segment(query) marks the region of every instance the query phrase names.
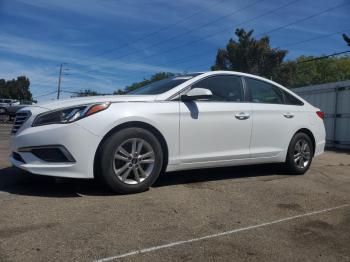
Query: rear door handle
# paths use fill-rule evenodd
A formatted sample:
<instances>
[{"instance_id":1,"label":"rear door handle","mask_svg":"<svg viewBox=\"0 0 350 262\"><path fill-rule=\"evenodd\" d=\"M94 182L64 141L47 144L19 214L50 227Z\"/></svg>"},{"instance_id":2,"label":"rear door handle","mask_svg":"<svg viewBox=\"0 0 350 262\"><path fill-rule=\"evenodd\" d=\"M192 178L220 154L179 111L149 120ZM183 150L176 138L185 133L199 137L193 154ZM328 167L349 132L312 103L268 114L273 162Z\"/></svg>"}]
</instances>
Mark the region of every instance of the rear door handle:
<instances>
[{"instance_id":1,"label":"rear door handle","mask_svg":"<svg viewBox=\"0 0 350 262\"><path fill-rule=\"evenodd\" d=\"M288 112L284 114L283 115L283 116L289 119L294 117L294 114Z\"/></svg>"},{"instance_id":2,"label":"rear door handle","mask_svg":"<svg viewBox=\"0 0 350 262\"><path fill-rule=\"evenodd\" d=\"M250 114L242 112L239 113L234 116L239 120L244 120L249 119L250 115Z\"/></svg>"}]
</instances>

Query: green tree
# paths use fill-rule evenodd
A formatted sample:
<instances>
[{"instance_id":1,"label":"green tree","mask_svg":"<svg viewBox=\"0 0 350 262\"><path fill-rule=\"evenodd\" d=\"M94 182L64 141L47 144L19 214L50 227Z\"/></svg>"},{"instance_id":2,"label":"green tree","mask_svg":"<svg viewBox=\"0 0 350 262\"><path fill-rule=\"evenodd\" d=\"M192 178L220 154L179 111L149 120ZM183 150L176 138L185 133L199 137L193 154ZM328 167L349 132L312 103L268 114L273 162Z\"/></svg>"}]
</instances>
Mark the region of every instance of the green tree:
<instances>
[{"instance_id":1,"label":"green tree","mask_svg":"<svg viewBox=\"0 0 350 262\"><path fill-rule=\"evenodd\" d=\"M302 86L320 84L324 83L341 81L350 79L350 56L332 57L321 59L313 60L317 57L309 56L302 56L296 59L296 67L293 84L290 86L294 87L298 87Z\"/></svg>"},{"instance_id":2,"label":"green tree","mask_svg":"<svg viewBox=\"0 0 350 262\"><path fill-rule=\"evenodd\" d=\"M148 79L144 79L143 81L134 83L128 86L127 86L122 90L115 91L114 94L125 94L129 92L133 91L139 88L154 82L157 81L170 77L175 75L174 73L166 72L160 72L153 75Z\"/></svg>"},{"instance_id":3,"label":"green tree","mask_svg":"<svg viewBox=\"0 0 350 262\"><path fill-rule=\"evenodd\" d=\"M0 79L0 97L2 98L6 98L20 100L32 100L32 94L29 88L30 84L30 82L28 78L24 76L20 76L16 79L8 80Z\"/></svg>"},{"instance_id":4,"label":"green tree","mask_svg":"<svg viewBox=\"0 0 350 262\"><path fill-rule=\"evenodd\" d=\"M297 68L297 64L296 61L286 61L288 62L283 62L280 66L278 72L272 80L285 86L286 87L291 87L295 85L295 76Z\"/></svg>"},{"instance_id":5,"label":"green tree","mask_svg":"<svg viewBox=\"0 0 350 262\"><path fill-rule=\"evenodd\" d=\"M121 95L125 94L125 91L122 89L118 89L116 92L115 90L113 94L116 95Z\"/></svg>"},{"instance_id":6,"label":"green tree","mask_svg":"<svg viewBox=\"0 0 350 262\"><path fill-rule=\"evenodd\" d=\"M95 96L99 96L106 95L90 89L84 89L86 90L75 92L77 93L74 93L73 97L80 97Z\"/></svg>"},{"instance_id":7,"label":"green tree","mask_svg":"<svg viewBox=\"0 0 350 262\"><path fill-rule=\"evenodd\" d=\"M253 30L247 32L243 29L236 29L235 33L237 40L230 39L225 49L219 49L217 52L215 64L212 66L212 70L229 70L250 73L272 79L279 78L280 70L285 69L284 74L292 69L292 67L280 68L287 53L287 50L282 50L270 47L270 40L268 36L263 37L260 39L255 39L253 36Z\"/></svg>"},{"instance_id":8,"label":"green tree","mask_svg":"<svg viewBox=\"0 0 350 262\"><path fill-rule=\"evenodd\" d=\"M0 97L3 98L9 98L8 95L8 90L6 84L6 80L4 79L0 79Z\"/></svg>"}]
</instances>

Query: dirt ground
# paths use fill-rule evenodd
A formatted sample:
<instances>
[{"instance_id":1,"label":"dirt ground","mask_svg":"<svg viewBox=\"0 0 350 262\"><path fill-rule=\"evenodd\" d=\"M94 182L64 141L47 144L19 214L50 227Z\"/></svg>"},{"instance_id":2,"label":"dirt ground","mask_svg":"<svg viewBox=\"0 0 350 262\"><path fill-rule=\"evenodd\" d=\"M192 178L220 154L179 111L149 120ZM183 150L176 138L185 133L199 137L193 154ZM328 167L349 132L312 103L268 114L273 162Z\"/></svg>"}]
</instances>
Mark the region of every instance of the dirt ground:
<instances>
[{"instance_id":1,"label":"dirt ground","mask_svg":"<svg viewBox=\"0 0 350 262\"><path fill-rule=\"evenodd\" d=\"M148 192L132 195L114 195L102 186L91 180L64 180L56 181L52 178L24 173L10 166L8 159L9 152L9 125L0 125L0 261L93 261L97 260L108 261L114 260L121 261L350 261L350 152L335 152L329 151L315 159L310 170L304 176L292 176L285 174L279 166L267 165L244 167L220 168L207 170L178 172L163 174L155 185Z\"/></svg>"}]
</instances>

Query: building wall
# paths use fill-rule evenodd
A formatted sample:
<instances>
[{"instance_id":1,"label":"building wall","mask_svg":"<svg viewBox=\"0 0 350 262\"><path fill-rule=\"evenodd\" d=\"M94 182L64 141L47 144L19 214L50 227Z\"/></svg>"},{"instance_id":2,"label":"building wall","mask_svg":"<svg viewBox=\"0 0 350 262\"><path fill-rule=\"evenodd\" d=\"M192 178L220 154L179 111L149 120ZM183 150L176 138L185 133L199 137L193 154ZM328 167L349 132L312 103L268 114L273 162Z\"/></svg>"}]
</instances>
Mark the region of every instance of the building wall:
<instances>
[{"instance_id":1,"label":"building wall","mask_svg":"<svg viewBox=\"0 0 350 262\"><path fill-rule=\"evenodd\" d=\"M327 146L331 147L344 148L350 149L350 80L344 81L303 87L291 89L293 91L316 107L320 108L325 114L325 119Z\"/></svg>"}]
</instances>

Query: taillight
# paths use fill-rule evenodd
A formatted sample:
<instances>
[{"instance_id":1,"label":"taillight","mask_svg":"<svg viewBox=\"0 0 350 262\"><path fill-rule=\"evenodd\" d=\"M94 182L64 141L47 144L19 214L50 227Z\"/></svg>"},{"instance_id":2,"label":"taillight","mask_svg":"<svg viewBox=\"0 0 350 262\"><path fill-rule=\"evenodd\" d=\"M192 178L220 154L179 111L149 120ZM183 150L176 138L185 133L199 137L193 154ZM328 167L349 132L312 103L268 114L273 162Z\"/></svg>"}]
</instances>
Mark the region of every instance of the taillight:
<instances>
[{"instance_id":1,"label":"taillight","mask_svg":"<svg viewBox=\"0 0 350 262\"><path fill-rule=\"evenodd\" d=\"M323 114L325 113L321 111L317 111L316 114L322 119L324 119L325 114Z\"/></svg>"}]
</instances>

